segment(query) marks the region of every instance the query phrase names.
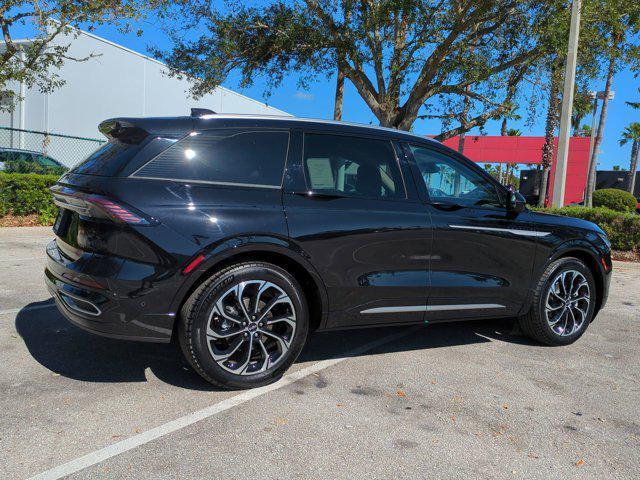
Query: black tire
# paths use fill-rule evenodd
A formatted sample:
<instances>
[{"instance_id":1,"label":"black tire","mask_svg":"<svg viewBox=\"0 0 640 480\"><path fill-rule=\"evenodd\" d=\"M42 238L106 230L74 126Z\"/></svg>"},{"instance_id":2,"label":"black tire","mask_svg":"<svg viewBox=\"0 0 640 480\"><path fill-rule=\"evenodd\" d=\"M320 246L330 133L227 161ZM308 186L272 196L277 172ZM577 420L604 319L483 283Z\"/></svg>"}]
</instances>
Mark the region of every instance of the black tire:
<instances>
[{"instance_id":1,"label":"black tire","mask_svg":"<svg viewBox=\"0 0 640 480\"><path fill-rule=\"evenodd\" d=\"M267 385L280 379L284 373L296 360L305 344L309 327L309 316L307 303L302 290L296 279L283 269L272 264L260 262L247 262L230 266L215 273L198 287L190 296L181 309L178 331L179 342L184 355L196 372L213 385L225 389L246 389ZM266 281L275 285L287 294L295 311L295 329L287 351L283 352L274 365L263 372L241 375L227 371L214 360L206 333L210 316L219 297L235 285L252 280Z\"/></svg>"},{"instance_id":2,"label":"black tire","mask_svg":"<svg viewBox=\"0 0 640 480\"><path fill-rule=\"evenodd\" d=\"M594 278L590 270L581 260L571 257L565 257L552 262L545 270L535 288L531 307L528 313L518 318L519 327L526 336L545 344L555 346L571 344L583 335L593 318L597 295ZM590 296L588 308L583 308L586 312L586 318L575 332L565 335L561 335L553 329L547 320L545 310L548 292L557 276L563 272L571 271L577 271L587 280Z\"/></svg>"}]
</instances>

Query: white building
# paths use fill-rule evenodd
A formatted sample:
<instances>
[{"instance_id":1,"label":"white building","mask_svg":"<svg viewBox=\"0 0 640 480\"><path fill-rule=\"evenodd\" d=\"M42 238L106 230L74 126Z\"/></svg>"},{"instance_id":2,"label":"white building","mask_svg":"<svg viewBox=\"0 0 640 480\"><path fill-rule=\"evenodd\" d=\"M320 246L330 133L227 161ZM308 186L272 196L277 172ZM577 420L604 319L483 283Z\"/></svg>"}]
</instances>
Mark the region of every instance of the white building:
<instances>
[{"instance_id":1,"label":"white building","mask_svg":"<svg viewBox=\"0 0 640 480\"><path fill-rule=\"evenodd\" d=\"M168 76L168 69L163 63L87 32L80 32L77 38L73 39L63 37L55 40L61 44L71 43L68 55L75 58L83 58L93 54L98 56L83 62L67 61L57 73L66 83L52 93L45 94L16 83L7 87L23 98L14 105L12 112L0 112L0 127L51 133L47 139L42 135L18 132L0 128L0 146L42 151L48 153L69 166L73 165L96 147L98 142L75 141L74 148L63 147L72 141L52 134L98 139L103 139L97 128L100 122L111 117L166 116L188 115L191 107L207 108L219 113L233 113L290 115L282 111L222 87L196 101L188 95L189 82Z\"/></svg>"}]
</instances>

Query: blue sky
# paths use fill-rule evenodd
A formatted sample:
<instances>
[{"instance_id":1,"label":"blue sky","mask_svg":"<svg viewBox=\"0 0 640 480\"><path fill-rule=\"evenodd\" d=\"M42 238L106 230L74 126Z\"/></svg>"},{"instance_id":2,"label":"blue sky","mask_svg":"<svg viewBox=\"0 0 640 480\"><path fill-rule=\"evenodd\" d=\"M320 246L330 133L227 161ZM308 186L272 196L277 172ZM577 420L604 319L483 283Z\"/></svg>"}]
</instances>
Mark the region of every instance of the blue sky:
<instances>
[{"instance_id":1,"label":"blue sky","mask_svg":"<svg viewBox=\"0 0 640 480\"><path fill-rule=\"evenodd\" d=\"M297 75L293 72L269 98L265 99L263 93L264 82L259 78L251 88L239 89L236 78L229 78L224 86L253 98L265 101L271 105L297 116L332 119L335 82L333 78L321 78L306 91L297 90ZM634 120L640 122L640 110L634 110L625 104L625 101L640 101L640 78L634 78L633 73L627 70L617 74L612 85L616 95L609 108L599 162L599 169L610 169L616 164L628 170L631 146L628 144L622 148L618 143L623 129ZM159 26L148 20L141 25L143 33L140 37L133 33L125 34L110 26L102 26L95 29L92 33L147 55L150 46L170 49L170 42ZM361 99L352 85L346 81L343 119L348 121L377 124L376 118ZM541 105L535 123L531 128L525 124L525 120L510 122L510 127L520 129L524 135L543 135L545 106ZM414 132L421 134L436 134L440 132L440 123L434 120L418 120L414 126ZM486 134L499 135L500 123L492 120L485 127ZM604 90L604 79L592 84L593 89ZM583 123L591 123L591 118L586 118ZM472 130L472 134L480 131Z\"/></svg>"}]
</instances>

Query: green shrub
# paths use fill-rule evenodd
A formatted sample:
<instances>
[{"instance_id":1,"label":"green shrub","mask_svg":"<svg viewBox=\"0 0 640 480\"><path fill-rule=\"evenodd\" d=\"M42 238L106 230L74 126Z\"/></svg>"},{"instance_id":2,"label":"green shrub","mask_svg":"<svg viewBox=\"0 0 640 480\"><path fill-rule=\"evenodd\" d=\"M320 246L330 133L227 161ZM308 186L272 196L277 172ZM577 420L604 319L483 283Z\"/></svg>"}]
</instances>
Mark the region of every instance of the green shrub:
<instances>
[{"instance_id":1,"label":"green shrub","mask_svg":"<svg viewBox=\"0 0 640 480\"><path fill-rule=\"evenodd\" d=\"M629 192L617 189L608 189L596 190L593 194L593 207L603 207L620 212L635 212L637 203L637 199Z\"/></svg>"},{"instance_id":2,"label":"green shrub","mask_svg":"<svg viewBox=\"0 0 640 480\"><path fill-rule=\"evenodd\" d=\"M627 251L634 250L640 252L640 215L629 213L619 212L603 207L591 208L580 206L569 206L567 207L557 208L539 211L560 215L579 218L595 223L606 232L614 250Z\"/></svg>"},{"instance_id":3,"label":"green shrub","mask_svg":"<svg viewBox=\"0 0 640 480\"><path fill-rule=\"evenodd\" d=\"M37 214L41 224L47 225L52 223L57 212L49 187L55 183L59 177L55 175L4 173L0 172L0 217L10 213L17 216Z\"/></svg>"}]
</instances>

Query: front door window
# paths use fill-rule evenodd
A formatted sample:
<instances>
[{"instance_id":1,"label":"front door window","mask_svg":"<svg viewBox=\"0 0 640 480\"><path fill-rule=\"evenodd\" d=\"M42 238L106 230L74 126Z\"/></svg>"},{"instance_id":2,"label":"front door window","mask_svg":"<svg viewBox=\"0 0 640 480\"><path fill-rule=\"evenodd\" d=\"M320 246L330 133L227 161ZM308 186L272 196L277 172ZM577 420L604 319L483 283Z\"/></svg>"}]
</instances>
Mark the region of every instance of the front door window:
<instances>
[{"instance_id":1,"label":"front door window","mask_svg":"<svg viewBox=\"0 0 640 480\"><path fill-rule=\"evenodd\" d=\"M448 156L421 146L409 145L415 159L431 202L472 207L483 207L504 208L504 198L492 182L477 172Z\"/></svg>"}]
</instances>

